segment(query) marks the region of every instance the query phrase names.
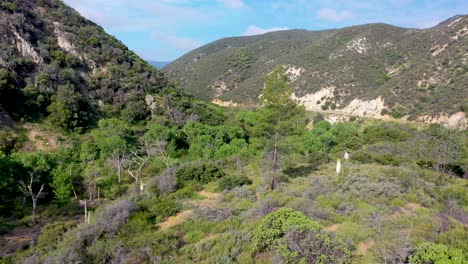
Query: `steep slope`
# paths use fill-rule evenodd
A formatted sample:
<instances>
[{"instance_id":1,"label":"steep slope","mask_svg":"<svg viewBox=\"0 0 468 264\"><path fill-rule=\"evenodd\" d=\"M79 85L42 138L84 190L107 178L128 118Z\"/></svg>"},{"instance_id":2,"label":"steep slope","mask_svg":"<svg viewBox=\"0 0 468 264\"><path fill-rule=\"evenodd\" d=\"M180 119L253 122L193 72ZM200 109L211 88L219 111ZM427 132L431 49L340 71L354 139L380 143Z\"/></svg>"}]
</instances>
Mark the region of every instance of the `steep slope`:
<instances>
[{"instance_id":1,"label":"steep slope","mask_svg":"<svg viewBox=\"0 0 468 264\"><path fill-rule=\"evenodd\" d=\"M452 121L458 125L466 124L465 113L468 107L468 76L466 63L468 56L468 16L457 16L443 22L435 27L423 30L400 28L384 24L371 24L340 29L320 31L292 30L268 33L263 35L222 39L204 46L189 53L165 67L166 72L191 92L205 99L215 100L219 103L238 103L246 105L255 105L263 87L263 77L278 65L283 65L288 69L295 92L295 96L310 110L334 112L360 116L381 117L388 114L398 117L409 115L414 119L418 118L427 121L448 121L450 115L457 113L459 118ZM437 115L439 119L429 119Z\"/></svg>"},{"instance_id":2,"label":"steep slope","mask_svg":"<svg viewBox=\"0 0 468 264\"><path fill-rule=\"evenodd\" d=\"M101 27L86 19L59 0L12 0L0 2L0 77L0 105L14 120L42 118L50 115L49 119L53 120L66 128L78 130L86 127L100 116L114 116L122 114L130 121L146 119L150 111L145 100L148 94L153 95L162 91L166 87L174 88L162 72L156 70L113 37L107 34Z\"/></svg>"}]
</instances>

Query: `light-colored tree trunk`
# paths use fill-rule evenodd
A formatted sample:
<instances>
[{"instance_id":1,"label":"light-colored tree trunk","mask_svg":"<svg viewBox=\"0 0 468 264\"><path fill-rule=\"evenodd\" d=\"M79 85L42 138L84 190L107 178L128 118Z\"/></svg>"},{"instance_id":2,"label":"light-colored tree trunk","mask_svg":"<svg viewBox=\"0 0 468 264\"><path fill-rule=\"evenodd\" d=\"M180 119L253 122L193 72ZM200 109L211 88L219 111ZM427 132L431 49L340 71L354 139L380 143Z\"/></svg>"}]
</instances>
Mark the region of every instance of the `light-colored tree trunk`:
<instances>
[{"instance_id":1,"label":"light-colored tree trunk","mask_svg":"<svg viewBox=\"0 0 468 264\"><path fill-rule=\"evenodd\" d=\"M23 181L20 181L20 183L25 190L27 190L28 194L28 196L30 196L32 200L32 222L35 223L36 223L36 213L37 203L38 199L44 188L44 184L42 184L38 192L36 193L35 194L32 187L34 180L35 175L34 177L35 169L33 172L29 172L30 180L27 186Z\"/></svg>"},{"instance_id":2,"label":"light-colored tree trunk","mask_svg":"<svg viewBox=\"0 0 468 264\"><path fill-rule=\"evenodd\" d=\"M87 204L87 200L85 200L84 203L84 210L85 218L84 222L87 223L88 219L88 215Z\"/></svg>"}]
</instances>

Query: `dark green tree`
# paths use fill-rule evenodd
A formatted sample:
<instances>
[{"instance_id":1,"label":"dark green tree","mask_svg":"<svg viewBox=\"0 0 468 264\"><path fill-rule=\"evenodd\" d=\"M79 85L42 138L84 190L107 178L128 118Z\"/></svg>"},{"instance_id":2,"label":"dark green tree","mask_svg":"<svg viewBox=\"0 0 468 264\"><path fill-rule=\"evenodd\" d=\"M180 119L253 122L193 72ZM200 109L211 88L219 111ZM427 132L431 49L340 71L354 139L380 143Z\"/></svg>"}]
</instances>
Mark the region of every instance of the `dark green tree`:
<instances>
[{"instance_id":1,"label":"dark green tree","mask_svg":"<svg viewBox=\"0 0 468 264\"><path fill-rule=\"evenodd\" d=\"M260 101L262 106L255 115L253 125L247 128L253 136L259 139L258 144L264 146L264 150L266 154L267 161L271 170L271 175L268 180L270 189L275 188L281 172L282 163L281 157L290 151L290 145L285 139L289 136L302 133L304 130L307 122L304 107L298 105L296 101L291 98L292 92L289 81L284 68L280 66L265 78L265 88L261 96Z\"/></svg>"},{"instance_id":2,"label":"dark green tree","mask_svg":"<svg viewBox=\"0 0 468 264\"><path fill-rule=\"evenodd\" d=\"M96 115L92 108L83 96L83 95L73 90L73 85L68 85L66 86L60 86L57 91L57 94L53 97L53 101L47 109L50 113L49 120L54 125L63 129L77 132L81 132L89 126L95 121Z\"/></svg>"}]
</instances>

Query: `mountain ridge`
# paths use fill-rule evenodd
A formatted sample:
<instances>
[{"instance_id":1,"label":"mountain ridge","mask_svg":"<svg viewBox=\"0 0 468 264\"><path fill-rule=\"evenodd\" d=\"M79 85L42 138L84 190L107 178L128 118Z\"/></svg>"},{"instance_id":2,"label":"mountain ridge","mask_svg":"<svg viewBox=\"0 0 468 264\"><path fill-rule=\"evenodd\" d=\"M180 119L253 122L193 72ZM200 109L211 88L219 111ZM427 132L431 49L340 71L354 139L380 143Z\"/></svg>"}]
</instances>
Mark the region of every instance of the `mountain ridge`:
<instances>
[{"instance_id":1,"label":"mountain ridge","mask_svg":"<svg viewBox=\"0 0 468 264\"><path fill-rule=\"evenodd\" d=\"M178 82L190 92L206 100L241 105L255 105L263 87L263 78L279 65L286 67L290 75L295 95L301 102L322 94L328 95L305 106L310 110L320 111L351 108L355 105L350 103L354 100L370 102L380 96L385 105L366 115L379 118L390 116L428 122L438 122L443 119L452 126L466 127L466 110L468 103L465 95L468 82L466 59L468 24L468 17L464 15L450 18L429 29L402 28L382 23L377 23L318 31L292 30L273 32L253 36L224 38L201 47L181 57L164 68L170 77ZM350 116L355 115L354 111L348 111ZM448 122L453 115L457 119Z\"/></svg>"}]
</instances>

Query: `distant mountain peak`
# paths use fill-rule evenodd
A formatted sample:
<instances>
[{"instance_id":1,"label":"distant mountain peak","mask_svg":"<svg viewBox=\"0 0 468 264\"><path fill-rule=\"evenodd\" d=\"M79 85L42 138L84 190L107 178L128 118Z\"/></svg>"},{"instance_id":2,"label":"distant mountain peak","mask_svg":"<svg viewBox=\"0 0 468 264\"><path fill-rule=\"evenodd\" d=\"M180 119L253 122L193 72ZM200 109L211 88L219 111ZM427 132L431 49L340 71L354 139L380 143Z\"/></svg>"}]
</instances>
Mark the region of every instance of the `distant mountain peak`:
<instances>
[{"instance_id":1,"label":"distant mountain peak","mask_svg":"<svg viewBox=\"0 0 468 264\"><path fill-rule=\"evenodd\" d=\"M147 62L156 68L159 69L165 68L164 67L170 63L169 61L149 61Z\"/></svg>"},{"instance_id":2,"label":"distant mountain peak","mask_svg":"<svg viewBox=\"0 0 468 264\"><path fill-rule=\"evenodd\" d=\"M461 15L456 15L449 18L437 24L435 27L437 27L450 24L451 23L458 19L461 19L465 17L465 19L468 15L463 15L459 14Z\"/></svg>"}]
</instances>

